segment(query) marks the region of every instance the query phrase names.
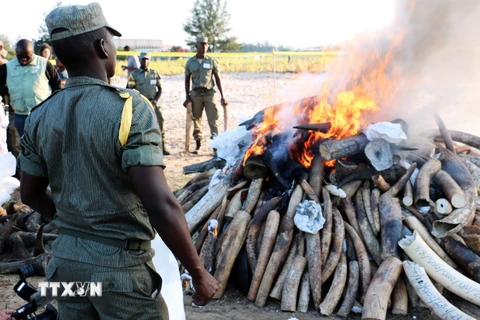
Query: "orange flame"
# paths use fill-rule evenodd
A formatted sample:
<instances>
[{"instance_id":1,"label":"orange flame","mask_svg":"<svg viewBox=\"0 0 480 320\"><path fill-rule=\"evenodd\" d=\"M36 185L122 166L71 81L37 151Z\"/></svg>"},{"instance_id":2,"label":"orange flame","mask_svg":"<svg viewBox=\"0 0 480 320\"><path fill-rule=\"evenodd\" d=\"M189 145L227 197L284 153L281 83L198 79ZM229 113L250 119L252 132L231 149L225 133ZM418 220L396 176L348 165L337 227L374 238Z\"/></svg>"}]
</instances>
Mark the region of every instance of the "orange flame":
<instances>
[{"instance_id":1,"label":"orange flame","mask_svg":"<svg viewBox=\"0 0 480 320\"><path fill-rule=\"evenodd\" d=\"M358 134L367 123L367 116L372 114L391 103L398 89L401 72L395 66L394 61L396 50L404 38L404 32L387 37L388 45L384 51L378 50L378 40L371 37L359 37L349 45L345 54L337 59L328 72L327 77L317 97L302 100L295 104L293 108L287 104L270 107L264 110L264 120L253 129L253 143L246 153L244 159L244 165L249 156L263 154L266 143L266 135L271 132L276 133L290 129L293 125L302 124L331 122L331 128L327 133L311 132L307 135L298 135L290 143L288 152L291 158L295 159L308 169L313 161L315 144L323 139L339 139ZM283 110L290 107L290 111ZM293 118L297 122L292 124Z\"/></svg>"}]
</instances>

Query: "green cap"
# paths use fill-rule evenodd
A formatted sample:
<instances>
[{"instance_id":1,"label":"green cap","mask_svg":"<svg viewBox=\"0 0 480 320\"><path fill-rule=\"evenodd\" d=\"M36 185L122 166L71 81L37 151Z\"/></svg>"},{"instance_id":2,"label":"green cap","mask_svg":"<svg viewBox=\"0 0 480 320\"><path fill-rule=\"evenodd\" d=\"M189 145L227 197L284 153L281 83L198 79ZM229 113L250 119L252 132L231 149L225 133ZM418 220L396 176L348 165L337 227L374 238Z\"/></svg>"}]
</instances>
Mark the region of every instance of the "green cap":
<instances>
[{"instance_id":1,"label":"green cap","mask_svg":"<svg viewBox=\"0 0 480 320\"><path fill-rule=\"evenodd\" d=\"M208 37L206 37L202 35L203 36L198 36L196 40L197 43L208 43Z\"/></svg>"},{"instance_id":2,"label":"green cap","mask_svg":"<svg viewBox=\"0 0 480 320\"><path fill-rule=\"evenodd\" d=\"M111 27L107 22L105 17L99 4L95 2L85 5L76 5L62 6L54 9L46 16L45 20L51 40L53 41L62 39L97 30L103 27L109 28L115 36L122 36L119 32ZM57 32L54 31L58 29L62 29Z\"/></svg>"},{"instance_id":3,"label":"green cap","mask_svg":"<svg viewBox=\"0 0 480 320\"><path fill-rule=\"evenodd\" d=\"M140 57L140 59L150 59L150 53L146 52L141 52Z\"/></svg>"}]
</instances>

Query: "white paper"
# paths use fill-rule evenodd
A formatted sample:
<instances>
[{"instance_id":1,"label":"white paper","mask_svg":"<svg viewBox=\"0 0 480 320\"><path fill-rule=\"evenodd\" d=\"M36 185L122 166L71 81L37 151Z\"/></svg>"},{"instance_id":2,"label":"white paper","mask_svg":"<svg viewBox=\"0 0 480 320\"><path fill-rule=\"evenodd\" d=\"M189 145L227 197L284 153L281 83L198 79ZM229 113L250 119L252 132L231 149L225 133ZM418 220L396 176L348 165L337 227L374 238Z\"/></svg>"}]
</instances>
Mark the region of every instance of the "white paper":
<instances>
[{"instance_id":1,"label":"white paper","mask_svg":"<svg viewBox=\"0 0 480 320\"><path fill-rule=\"evenodd\" d=\"M211 67L211 64L209 63L204 63L203 66L203 68L208 69L212 68Z\"/></svg>"},{"instance_id":2,"label":"white paper","mask_svg":"<svg viewBox=\"0 0 480 320\"><path fill-rule=\"evenodd\" d=\"M156 85L157 84L157 80L150 80L150 84L152 85Z\"/></svg>"},{"instance_id":3,"label":"white paper","mask_svg":"<svg viewBox=\"0 0 480 320\"><path fill-rule=\"evenodd\" d=\"M297 227L301 230L308 233L315 234L324 226L325 220L322 214L322 209L320 205L314 201L309 200L305 200L298 205L296 211L294 218L294 222Z\"/></svg>"},{"instance_id":4,"label":"white paper","mask_svg":"<svg viewBox=\"0 0 480 320\"><path fill-rule=\"evenodd\" d=\"M407 137L400 124L396 123L386 122L377 122L377 123L367 126L362 131L365 135L369 141L371 141L382 138L383 139L390 143L402 143L406 141Z\"/></svg>"}]
</instances>

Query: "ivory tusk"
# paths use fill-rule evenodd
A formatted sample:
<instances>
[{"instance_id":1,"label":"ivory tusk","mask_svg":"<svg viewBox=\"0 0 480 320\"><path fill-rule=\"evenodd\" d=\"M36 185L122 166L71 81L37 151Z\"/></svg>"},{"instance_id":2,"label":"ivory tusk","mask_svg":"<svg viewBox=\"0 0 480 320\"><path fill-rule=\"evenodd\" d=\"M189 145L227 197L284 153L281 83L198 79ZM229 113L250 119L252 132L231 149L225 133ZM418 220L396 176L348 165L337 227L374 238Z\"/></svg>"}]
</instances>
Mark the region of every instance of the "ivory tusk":
<instances>
[{"instance_id":1,"label":"ivory tusk","mask_svg":"<svg viewBox=\"0 0 480 320\"><path fill-rule=\"evenodd\" d=\"M440 198L436 200L435 205L435 212L441 215L446 215L450 214L453 210L453 208L452 206L448 200L444 198Z\"/></svg>"},{"instance_id":2,"label":"ivory tusk","mask_svg":"<svg viewBox=\"0 0 480 320\"><path fill-rule=\"evenodd\" d=\"M310 300L310 291L309 276L309 272L305 271L302 277L301 281L299 294L297 307L297 311L304 313L308 311Z\"/></svg>"},{"instance_id":3,"label":"ivory tusk","mask_svg":"<svg viewBox=\"0 0 480 320\"><path fill-rule=\"evenodd\" d=\"M322 302L318 307L321 314L329 316L332 314L340 299L342 295L345 285L347 278L347 267L346 256L344 252L342 252L340 261L337 266L330 288L327 294Z\"/></svg>"},{"instance_id":4,"label":"ivory tusk","mask_svg":"<svg viewBox=\"0 0 480 320\"><path fill-rule=\"evenodd\" d=\"M470 277L472 279L478 283L480 283L480 257L473 251L464 245L450 237L446 237L441 239L441 244L452 258L458 263L461 267Z\"/></svg>"},{"instance_id":5,"label":"ivory tusk","mask_svg":"<svg viewBox=\"0 0 480 320\"><path fill-rule=\"evenodd\" d=\"M345 232L344 223L340 213L336 208L333 208L334 229L334 233L332 245L331 250L329 254L326 262L322 269L321 279L322 285L329 278L334 271L341 257L343 250L343 244L345 237ZM311 283L311 284L313 288L313 283Z\"/></svg>"},{"instance_id":6,"label":"ivory tusk","mask_svg":"<svg viewBox=\"0 0 480 320\"><path fill-rule=\"evenodd\" d=\"M354 260L349 262L348 267L348 280L344 299L337 313L338 316L347 317L350 313L354 303L358 291L359 281L359 266L358 261Z\"/></svg>"},{"instance_id":7,"label":"ivory tusk","mask_svg":"<svg viewBox=\"0 0 480 320\"><path fill-rule=\"evenodd\" d=\"M243 204L243 211L244 211L250 214L255 206L260 196L264 178L253 179L252 181L249 188L248 189L248 194Z\"/></svg>"},{"instance_id":8,"label":"ivory tusk","mask_svg":"<svg viewBox=\"0 0 480 320\"><path fill-rule=\"evenodd\" d=\"M392 314L397 314L406 315L408 312L408 296L407 289L405 283L401 277L399 277L396 283L391 296L392 306L392 311L391 309Z\"/></svg>"},{"instance_id":9,"label":"ivory tusk","mask_svg":"<svg viewBox=\"0 0 480 320\"><path fill-rule=\"evenodd\" d=\"M270 256L274 246L279 224L280 218L280 214L276 211L272 210L268 215L264 234L260 251L259 255L253 275L247 298L251 301L254 301L257 295L258 289Z\"/></svg>"},{"instance_id":10,"label":"ivory tusk","mask_svg":"<svg viewBox=\"0 0 480 320\"><path fill-rule=\"evenodd\" d=\"M415 191L414 202L416 207L429 206L433 209L434 204L429 195L429 191L431 183L433 177L441 168L441 162L435 158L431 158L421 167L416 180L415 187Z\"/></svg>"},{"instance_id":11,"label":"ivory tusk","mask_svg":"<svg viewBox=\"0 0 480 320\"><path fill-rule=\"evenodd\" d=\"M402 261L394 256L390 256L385 259L379 267L372 280L368 289L363 306L362 316L361 320L384 320L386 317L389 299L395 285L402 271Z\"/></svg>"},{"instance_id":12,"label":"ivory tusk","mask_svg":"<svg viewBox=\"0 0 480 320\"><path fill-rule=\"evenodd\" d=\"M455 263L448 255L438 244L436 241L430 234L424 225L414 216L411 216L403 219L403 223L412 231L417 231L418 233L431 249L444 261L453 268L456 270L457 266Z\"/></svg>"},{"instance_id":13,"label":"ivory tusk","mask_svg":"<svg viewBox=\"0 0 480 320\"><path fill-rule=\"evenodd\" d=\"M400 247L404 250L413 261L421 265L432 279L438 282L448 290L457 295L470 302L480 306L480 284L466 277L451 267L436 254L426 243L418 233L417 231L414 231L412 236L407 236L399 242Z\"/></svg>"},{"instance_id":14,"label":"ivory tusk","mask_svg":"<svg viewBox=\"0 0 480 320\"><path fill-rule=\"evenodd\" d=\"M296 241L293 241L293 242L290 249L285 263L277 279L273 288L270 293L270 297L279 300L281 300L284 282L290 268L296 255L297 249L297 245Z\"/></svg>"},{"instance_id":15,"label":"ivory tusk","mask_svg":"<svg viewBox=\"0 0 480 320\"><path fill-rule=\"evenodd\" d=\"M344 225L346 231L350 237L354 245L359 265L360 275L360 281L359 294L361 302L362 302L369 287L371 279L371 268L367 252L365 247L361 239L354 229L349 224L345 222Z\"/></svg>"},{"instance_id":16,"label":"ivory tusk","mask_svg":"<svg viewBox=\"0 0 480 320\"><path fill-rule=\"evenodd\" d=\"M301 278L307 262L306 258L302 256L296 256L286 278L284 286L282 295L281 308L282 311L296 311L297 298L298 290L300 283Z\"/></svg>"},{"instance_id":17,"label":"ivory tusk","mask_svg":"<svg viewBox=\"0 0 480 320\"><path fill-rule=\"evenodd\" d=\"M451 176L450 174L443 170L439 170L433 177L433 182L439 186L442 190L442 191L449 203L451 203L453 207L458 208L464 207L467 203L465 193Z\"/></svg>"},{"instance_id":18,"label":"ivory tusk","mask_svg":"<svg viewBox=\"0 0 480 320\"><path fill-rule=\"evenodd\" d=\"M474 319L453 306L450 302L437 291L423 267L414 262L408 261L403 261L403 267L404 271L410 283L424 304L426 304L433 312L436 315L440 318L446 320L474 320Z\"/></svg>"},{"instance_id":19,"label":"ivory tusk","mask_svg":"<svg viewBox=\"0 0 480 320\"><path fill-rule=\"evenodd\" d=\"M367 249L371 255L378 265L380 265L383 259L380 256L380 245L376 237L373 232L368 220L363 201L363 198L360 189L355 196L355 203L357 218L362 235L366 245Z\"/></svg>"},{"instance_id":20,"label":"ivory tusk","mask_svg":"<svg viewBox=\"0 0 480 320\"><path fill-rule=\"evenodd\" d=\"M322 266L322 255L327 253L321 252L320 237L319 231L315 234L306 234L305 236L306 240L307 256L309 275L309 281L313 299L315 306L317 306L320 304L322 296L322 285L323 281Z\"/></svg>"},{"instance_id":21,"label":"ivory tusk","mask_svg":"<svg viewBox=\"0 0 480 320\"><path fill-rule=\"evenodd\" d=\"M324 226L321 230L321 246L322 260L321 262L323 266L327 259L331 244L332 236L333 217L332 210L332 203L329 192L326 188L322 188L323 202L323 213L325 220Z\"/></svg>"}]
</instances>

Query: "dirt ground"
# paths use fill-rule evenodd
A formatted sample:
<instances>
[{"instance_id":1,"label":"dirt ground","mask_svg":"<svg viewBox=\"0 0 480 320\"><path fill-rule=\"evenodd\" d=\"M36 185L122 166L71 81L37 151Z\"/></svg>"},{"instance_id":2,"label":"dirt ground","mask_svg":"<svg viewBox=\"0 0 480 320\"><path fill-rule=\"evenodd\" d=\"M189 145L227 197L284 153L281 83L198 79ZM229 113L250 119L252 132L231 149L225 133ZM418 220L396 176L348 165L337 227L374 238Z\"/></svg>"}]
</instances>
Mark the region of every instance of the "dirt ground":
<instances>
[{"instance_id":1,"label":"dirt ground","mask_svg":"<svg viewBox=\"0 0 480 320\"><path fill-rule=\"evenodd\" d=\"M241 121L251 118L256 112L269 105L283 101L299 99L309 95L318 87L324 75L305 75L301 76L289 73L282 74L264 73L230 73L221 75L226 98L229 102L228 111L228 130L234 129ZM166 139L166 146L172 155L165 157L166 170L165 172L171 191L181 188L191 177L183 174L183 166L207 160L212 157L212 150L208 144L209 129L205 117L203 121L204 142L199 155L186 154L184 149L185 133L185 110L182 105L185 95L183 91L184 81L183 75L163 77L163 92L161 102L163 115L165 119ZM260 320L275 319L293 320L298 319L326 319L312 309L306 314L298 313L282 312L278 302L270 301L266 307L262 308L257 307L236 289L230 288L223 299L211 302L208 306L201 308L191 306L191 297L185 296L185 311L188 319L202 320L227 319L247 320L254 319ZM13 293L13 285L19 280L17 275L0 275L0 309L9 308L14 309L23 305L24 301ZM389 314L388 319L400 320L415 319L438 319L425 309L419 309L406 316L393 315ZM473 311L476 319L480 319L479 309L462 303L462 307ZM220 133L224 131L223 113L220 107L219 118ZM118 76L115 80L117 85L124 86L126 80L124 76ZM35 277L29 279L34 286L43 278ZM194 149L193 138L190 150ZM351 316L352 319L359 319L359 316ZM333 315L329 319L336 319Z\"/></svg>"}]
</instances>

